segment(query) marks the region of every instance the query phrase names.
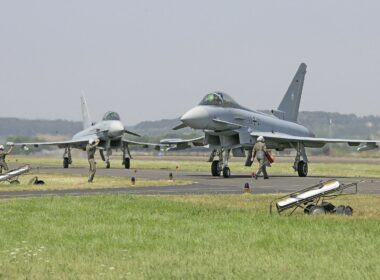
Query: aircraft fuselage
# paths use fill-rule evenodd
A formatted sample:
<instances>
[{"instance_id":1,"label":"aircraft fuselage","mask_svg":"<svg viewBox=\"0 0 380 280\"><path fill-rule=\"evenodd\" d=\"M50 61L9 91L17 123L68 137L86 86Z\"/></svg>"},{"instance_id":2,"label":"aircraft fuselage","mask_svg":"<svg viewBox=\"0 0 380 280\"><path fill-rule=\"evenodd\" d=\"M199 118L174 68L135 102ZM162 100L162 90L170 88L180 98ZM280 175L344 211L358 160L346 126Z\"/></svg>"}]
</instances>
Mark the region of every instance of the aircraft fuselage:
<instances>
[{"instance_id":1,"label":"aircraft fuselage","mask_svg":"<svg viewBox=\"0 0 380 280\"><path fill-rule=\"evenodd\" d=\"M284 133L296 136L310 137L314 137L313 133L305 127L296 123L291 122L280 119L275 116L244 108L228 108L216 106L204 105L198 105L187 112L181 117L181 121L191 128L204 130L207 134L215 136L230 136L235 134L239 134L239 144L243 145L252 145L252 137L250 137L250 132L261 132ZM270 147L281 149L285 147ZM207 143L207 136L205 144L214 144L212 143Z\"/></svg>"},{"instance_id":2,"label":"aircraft fuselage","mask_svg":"<svg viewBox=\"0 0 380 280\"><path fill-rule=\"evenodd\" d=\"M98 138L102 141L111 141L120 140L124 132L124 127L121 121L115 120L109 120L107 121L102 121L91 126L81 131L74 135L72 139L75 140L83 138L91 138L93 135L93 139Z\"/></svg>"}]
</instances>

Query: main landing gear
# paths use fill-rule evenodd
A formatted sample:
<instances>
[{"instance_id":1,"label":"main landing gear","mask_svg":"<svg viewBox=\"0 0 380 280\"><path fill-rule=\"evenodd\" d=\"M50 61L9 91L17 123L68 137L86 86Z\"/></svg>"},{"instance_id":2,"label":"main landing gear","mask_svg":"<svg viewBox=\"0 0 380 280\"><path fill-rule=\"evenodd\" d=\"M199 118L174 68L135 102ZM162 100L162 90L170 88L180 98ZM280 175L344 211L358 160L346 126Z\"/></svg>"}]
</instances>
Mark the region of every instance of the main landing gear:
<instances>
[{"instance_id":1,"label":"main landing gear","mask_svg":"<svg viewBox=\"0 0 380 280\"><path fill-rule=\"evenodd\" d=\"M63 168L68 168L71 163L72 165L71 149L71 147L66 147L64 151L63 158Z\"/></svg>"},{"instance_id":2,"label":"main landing gear","mask_svg":"<svg viewBox=\"0 0 380 280\"><path fill-rule=\"evenodd\" d=\"M123 142L122 148L121 148L123 153L122 160L122 165L124 165L125 169L130 169L130 162L132 157L129 150L128 144L124 143ZM100 150L100 153L103 161L105 161L106 167L106 168L110 168L110 157L112 154L111 144L110 142L106 144L106 155L104 155L103 150Z\"/></svg>"},{"instance_id":3,"label":"main landing gear","mask_svg":"<svg viewBox=\"0 0 380 280\"><path fill-rule=\"evenodd\" d=\"M125 169L130 169L130 161L132 158L131 154L130 153L129 148L127 144L124 144L122 148L123 154L123 158L122 165L124 165Z\"/></svg>"},{"instance_id":4,"label":"main landing gear","mask_svg":"<svg viewBox=\"0 0 380 280\"><path fill-rule=\"evenodd\" d=\"M104 155L104 151L99 149L100 155L102 159L105 163L105 166L108 170L110 167L110 157L112 154L111 141L107 139L105 147L106 155Z\"/></svg>"},{"instance_id":5,"label":"main landing gear","mask_svg":"<svg viewBox=\"0 0 380 280\"><path fill-rule=\"evenodd\" d=\"M221 175L222 174L224 178L228 178L231 176L231 172L229 167L228 166L228 162L230 155L230 149L224 150L225 149L223 149L217 150L213 150L210 156L209 161L210 162L212 162L211 167L211 174L216 177ZM215 155L219 157L219 160L214 160Z\"/></svg>"},{"instance_id":6,"label":"main landing gear","mask_svg":"<svg viewBox=\"0 0 380 280\"><path fill-rule=\"evenodd\" d=\"M297 152L295 160L293 165L293 169L298 173L299 177L306 177L308 173L308 159L306 154L304 145L302 143L298 143L296 149ZM301 157L302 155L302 159L301 161Z\"/></svg>"},{"instance_id":7,"label":"main landing gear","mask_svg":"<svg viewBox=\"0 0 380 280\"><path fill-rule=\"evenodd\" d=\"M104 152L103 150L99 150L102 161L106 162L105 163L105 166L108 170L110 167L110 155L112 155L112 151L111 149L107 150L106 155L105 157Z\"/></svg>"},{"instance_id":8,"label":"main landing gear","mask_svg":"<svg viewBox=\"0 0 380 280\"><path fill-rule=\"evenodd\" d=\"M132 158L131 154L130 153L129 148L127 144L123 144L122 148L121 148L123 153L122 160L122 165L124 165L125 169L130 169L130 162ZM106 153L105 155L103 150L100 150L100 155L102 159L105 163L105 167L108 168L110 168L110 157L112 154L112 150L109 144L106 147Z\"/></svg>"}]
</instances>

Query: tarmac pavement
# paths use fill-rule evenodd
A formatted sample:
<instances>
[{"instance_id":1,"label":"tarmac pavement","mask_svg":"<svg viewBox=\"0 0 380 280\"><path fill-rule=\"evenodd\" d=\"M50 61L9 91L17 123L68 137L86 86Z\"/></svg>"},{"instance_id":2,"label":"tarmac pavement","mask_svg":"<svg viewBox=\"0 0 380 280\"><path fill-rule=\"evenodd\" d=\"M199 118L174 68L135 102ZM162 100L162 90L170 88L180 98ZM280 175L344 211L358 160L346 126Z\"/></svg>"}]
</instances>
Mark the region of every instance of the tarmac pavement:
<instances>
[{"instance_id":1,"label":"tarmac pavement","mask_svg":"<svg viewBox=\"0 0 380 280\"><path fill-rule=\"evenodd\" d=\"M194 184L187 185L152 187L131 187L109 188L87 189L54 190L44 191L4 192L0 192L0 198L25 197L60 195L76 195L117 194L126 193L140 195L185 195L194 194L198 195L207 194L238 194L243 193L245 184L249 183L252 194L279 193L286 193L296 191L330 179L337 179L344 183L359 182L358 192L364 194L380 194L380 179L366 178L353 178L307 177L289 176L271 175L267 181L262 178L255 180L249 175L233 175L227 179L220 177L214 177L207 173L163 170L148 170L106 169L98 168L97 172L97 176L114 176L121 177L125 176L130 177L134 176L138 180L140 178L156 180L161 179L169 179L169 173L173 172L174 180L190 180ZM37 173L55 173L78 174L88 175L88 168L73 168L65 169L58 167L44 167L32 170L32 172ZM42 181L44 176L41 176Z\"/></svg>"}]
</instances>

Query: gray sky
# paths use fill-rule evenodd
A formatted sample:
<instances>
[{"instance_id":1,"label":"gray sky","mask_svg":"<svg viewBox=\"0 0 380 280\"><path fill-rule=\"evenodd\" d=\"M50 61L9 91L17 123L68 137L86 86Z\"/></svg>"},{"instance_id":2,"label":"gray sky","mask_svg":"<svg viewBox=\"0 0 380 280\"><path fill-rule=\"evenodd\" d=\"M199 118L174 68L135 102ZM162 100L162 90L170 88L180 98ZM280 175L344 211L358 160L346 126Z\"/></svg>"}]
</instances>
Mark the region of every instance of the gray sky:
<instances>
[{"instance_id":1,"label":"gray sky","mask_svg":"<svg viewBox=\"0 0 380 280\"><path fill-rule=\"evenodd\" d=\"M119 112L125 124L131 125L143 120L152 120L178 117L195 104L208 92L218 90L228 93L245 106L255 109L267 109L276 108L299 64L304 61L308 66L301 106L301 110L314 110L333 111L363 115L380 115L380 1L333 1L329 0L307 1L302 0L280 1L225 1L219 0L161 1L102 1L86 0L36 1L0 0L0 117L10 117L81 120L79 96L84 89L93 119L98 121L107 109Z\"/></svg>"}]
</instances>

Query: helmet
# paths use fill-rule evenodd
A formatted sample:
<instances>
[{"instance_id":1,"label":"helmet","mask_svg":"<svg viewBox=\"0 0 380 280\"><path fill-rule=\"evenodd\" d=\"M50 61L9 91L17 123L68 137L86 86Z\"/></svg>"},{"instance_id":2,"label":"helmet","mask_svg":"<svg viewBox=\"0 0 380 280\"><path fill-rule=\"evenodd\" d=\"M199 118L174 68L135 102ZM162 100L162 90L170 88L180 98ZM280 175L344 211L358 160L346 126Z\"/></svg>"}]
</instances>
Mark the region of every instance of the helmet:
<instances>
[{"instance_id":1,"label":"helmet","mask_svg":"<svg viewBox=\"0 0 380 280\"><path fill-rule=\"evenodd\" d=\"M95 139L89 139L88 143L89 141L89 144L94 144L95 143Z\"/></svg>"},{"instance_id":2,"label":"helmet","mask_svg":"<svg viewBox=\"0 0 380 280\"><path fill-rule=\"evenodd\" d=\"M2 145L0 145L0 150L4 150L4 146Z\"/></svg>"},{"instance_id":3,"label":"helmet","mask_svg":"<svg viewBox=\"0 0 380 280\"><path fill-rule=\"evenodd\" d=\"M257 139L258 142L265 142L265 140L263 136L259 136Z\"/></svg>"}]
</instances>

